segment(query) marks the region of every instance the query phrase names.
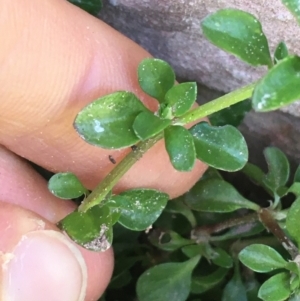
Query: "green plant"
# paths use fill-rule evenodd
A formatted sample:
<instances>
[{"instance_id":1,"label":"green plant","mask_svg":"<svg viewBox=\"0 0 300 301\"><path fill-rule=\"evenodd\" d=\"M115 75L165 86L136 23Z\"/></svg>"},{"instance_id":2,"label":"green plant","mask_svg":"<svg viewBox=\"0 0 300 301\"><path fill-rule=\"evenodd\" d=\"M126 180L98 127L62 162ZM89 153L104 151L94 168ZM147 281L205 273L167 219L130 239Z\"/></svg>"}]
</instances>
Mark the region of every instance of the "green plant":
<instances>
[{"instance_id":1,"label":"green plant","mask_svg":"<svg viewBox=\"0 0 300 301\"><path fill-rule=\"evenodd\" d=\"M113 278L106 295L100 300L115 300L113 290L122 290L122 300L135 300L135 295L128 294L127 287L137 280L136 292L139 301L169 300L180 301L218 300L249 301L260 300L269 301L300 300L300 265L299 261L300 233L300 167L296 172L292 181L290 181L290 165L284 153L273 147L266 148L264 153L268 166L267 173L248 162L248 150L245 140L236 127L249 108L249 97L253 109L258 112L275 110L300 98L300 57L288 54L287 46L282 42L271 57L267 41L259 21L249 13L233 9L223 9L205 18L202 23L203 34L215 45L254 66L267 66L269 70L261 80L193 109L198 87L193 82L175 84L175 75L170 65L160 59L146 59L139 65L137 74L142 91L158 100L159 108L155 113L148 110L133 93L125 91L116 92L98 99L84 108L77 116L74 122L75 129L86 142L103 148L112 149L131 147L131 151L106 177L92 192L86 189L75 175L68 173L55 174L49 181L49 190L60 198L75 198L85 195L78 209L59 222L59 226L77 243L92 251L106 251L111 245L115 236L114 247L116 257L116 267ZM170 202L167 194L153 189L133 189L115 195L112 190L119 180L150 147L163 138L171 162L175 169L183 172L192 170L196 160L201 160L211 167L189 192L177 199ZM241 193L216 170L242 173L268 193L268 205L252 200L250 196ZM285 0L284 3L300 22L299 1ZM208 115L213 123L200 122L188 129L184 126ZM291 194L296 197L290 208L285 200ZM266 277L256 273L269 273ZM132 275L131 270L141 276Z\"/></svg>"}]
</instances>

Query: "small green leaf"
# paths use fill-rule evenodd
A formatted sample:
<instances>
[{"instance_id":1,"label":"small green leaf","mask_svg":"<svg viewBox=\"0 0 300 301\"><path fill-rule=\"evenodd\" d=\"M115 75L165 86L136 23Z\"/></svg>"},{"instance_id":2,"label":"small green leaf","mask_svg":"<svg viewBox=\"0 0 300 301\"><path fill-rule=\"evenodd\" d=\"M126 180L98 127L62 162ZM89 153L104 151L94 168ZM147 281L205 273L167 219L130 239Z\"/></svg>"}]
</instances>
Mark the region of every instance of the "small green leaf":
<instances>
[{"instance_id":1,"label":"small green leaf","mask_svg":"<svg viewBox=\"0 0 300 301\"><path fill-rule=\"evenodd\" d=\"M260 81L255 87L252 99L252 106L255 111L261 112L265 112L278 109L291 103L299 99L300 97L299 79L300 69L300 58L296 56L289 56L282 60L269 71Z\"/></svg>"},{"instance_id":2,"label":"small green leaf","mask_svg":"<svg viewBox=\"0 0 300 301\"><path fill-rule=\"evenodd\" d=\"M165 145L171 162L174 168L180 171L189 171L193 169L195 162L196 158L196 154L195 149L193 138L188 130L181 126L171 126L165 130Z\"/></svg>"},{"instance_id":3,"label":"small green leaf","mask_svg":"<svg viewBox=\"0 0 300 301\"><path fill-rule=\"evenodd\" d=\"M205 122L202 122L192 127L189 131L193 136L195 145L197 158L202 161L215 168L228 171L236 171L244 167L248 159L248 150L246 142L241 133L233 126L214 127Z\"/></svg>"},{"instance_id":4,"label":"small green leaf","mask_svg":"<svg viewBox=\"0 0 300 301\"><path fill-rule=\"evenodd\" d=\"M181 250L187 257L192 258L196 256L205 254L206 250L205 252L206 247L205 244L194 244L192 245L187 245L183 247L182 248Z\"/></svg>"},{"instance_id":5,"label":"small green leaf","mask_svg":"<svg viewBox=\"0 0 300 301\"><path fill-rule=\"evenodd\" d=\"M104 148L112 149L128 147L138 142L139 138L135 134L132 128L133 123L137 115L141 112L148 111L138 98L134 94L130 92L121 91L110 94L100 98L85 107L77 116L74 124L75 128L81 137L88 143Z\"/></svg>"},{"instance_id":6,"label":"small green leaf","mask_svg":"<svg viewBox=\"0 0 300 301\"><path fill-rule=\"evenodd\" d=\"M286 220L286 227L288 231L288 232L295 241L297 242L298 248L300 248L300 217L299 219L300 213L300 198L298 197L294 202L290 208L287 215Z\"/></svg>"},{"instance_id":7,"label":"small green leaf","mask_svg":"<svg viewBox=\"0 0 300 301\"><path fill-rule=\"evenodd\" d=\"M299 24L300 22L300 15L299 4L299 0L282 0L282 2L290 11L296 18L298 22Z\"/></svg>"},{"instance_id":8,"label":"small green leaf","mask_svg":"<svg viewBox=\"0 0 300 301\"><path fill-rule=\"evenodd\" d=\"M265 185L275 193L279 187L284 186L287 182L289 177L290 169L289 163L287 158L283 152L277 148L273 147L269 147L264 150L264 155L268 165L268 174L264 177L263 182Z\"/></svg>"},{"instance_id":9,"label":"small green leaf","mask_svg":"<svg viewBox=\"0 0 300 301\"><path fill-rule=\"evenodd\" d=\"M112 225L116 224L118 222L121 215L121 210L119 208L115 207L110 207L110 212L112 221Z\"/></svg>"},{"instance_id":10,"label":"small green leaf","mask_svg":"<svg viewBox=\"0 0 300 301\"><path fill-rule=\"evenodd\" d=\"M231 268L233 264L233 262L231 256L224 250L220 248L213 248L207 243L203 243L201 244L193 245L182 248L183 253L190 258L199 254L205 257L209 262L213 262L215 265L226 268Z\"/></svg>"},{"instance_id":11,"label":"small green leaf","mask_svg":"<svg viewBox=\"0 0 300 301\"><path fill-rule=\"evenodd\" d=\"M286 42L280 42L276 48L274 55L274 63L276 64L280 61L287 57L289 55L287 47L285 43Z\"/></svg>"},{"instance_id":12,"label":"small green leaf","mask_svg":"<svg viewBox=\"0 0 300 301\"><path fill-rule=\"evenodd\" d=\"M171 124L171 120L166 119L162 119L156 116L151 112L145 111L146 112L141 112L135 119L133 124L133 128L135 133L141 140L145 140L149 138L154 136L162 131L168 126Z\"/></svg>"},{"instance_id":13,"label":"small green leaf","mask_svg":"<svg viewBox=\"0 0 300 301\"><path fill-rule=\"evenodd\" d=\"M299 275L292 274L294 275L291 276L290 283L290 288L292 292L293 292L299 289L300 284Z\"/></svg>"},{"instance_id":14,"label":"small green leaf","mask_svg":"<svg viewBox=\"0 0 300 301\"><path fill-rule=\"evenodd\" d=\"M300 182L300 164L297 168L297 169L294 175L294 182Z\"/></svg>"},{"instance_id":15,"label":"small green leaf","mask_svg":"<svg viewBox=\"0 0 300 301\"><path fill-rule=\"evenodd\" d=\"M149 58L143 60L138 67L138 77L139 83L144 92L151 96L155 98L160 102L164 102L164 97L168 90L172 88L175 82L175 74L171 66L166 62L162 60L158 59Z\"/></svg>"},{"instance_id":16,"label":"small green leaf","mask_svg":"<svg viewBox=\"0 0 300 301\"><path fill-rule=\"evenodd\" d=\"M95 206L85 212L74 212L65 217L64 219L59 222L59 227L67 233L74 241L87 249L94 251L105 251L111 246L112 242L112 225L110 211L107 206Z\"/></svg>"},{"instance_id":17,"label":"small green leaf","mask_svg":"<svg viewBox=\"0 0 300 301\"><path fill-rule=\"evenodd\" d=\"M200 255L206 258L209 262L213 262L215 265L226 268L231 268L233 264L233 262L231 256L224 250L220 248L213 248L207 243L201 243L199 244L187 245L181 249L183 253L187 256L191 258L197 255Z\"/></svg>"},{"instance_id":18,"label":"small green leaf","mask_svg":"<svg viewBox=\"0 0 300 301\"><path fill-rule=\"evenodd\" d=\"M276 274L276 275L270 278L260 287L258 297L265 301L284 301L289 297L291 293L290 288L290 282L289 284L290 278L289 273L287 273L283 272L283 273Z\"/></svg>"},{"instance_id":19,"label":"small green leaf","mask_svg":"<svg viewBox=\"0 0 300 301\"><path fill-rule=\"evenodd\" d=\"M152 244L158 248L167 251L171 252L176 250L182 247L188 245L196 243L192 240L184 238L177 233L173 231L168 231L164 232L158 231L157 233L154 229L154 231L152 231L148 238L151 243Z\"/></svg>"},{"instance_id":20,"label":"small green leaf","mask_svg":"<svg viewBox=\"0 0 300 301\"><path fill-rule=\"evenodd\" d=\"M68 0L68 1L84 10L89 13L95 16L99 13L102 8L102 1L100 0Z\"/></svg>"},{"instance_id":21,"label":"small green leaf","mask_svg":"<svg viewBox=\"0 0 300 301\"><path fill-rule=\"evenodd\" d=\"M233 261L231 256L223 249L219 248L215 248L214 251L215 254L213 258L211 258L212 261L215 265L226 268L231 268L233 265Z\"/></svg>"},{"instance_id":22,"label":"small green leaf","mask_svg":"<svg viewBox=\"0 0 300 301\"><path fill-rule=\"evenodd\" d=\"M165 207L169 198L168 195L159 191L151 189L131 189L133 190L128 190L118 195L113 196L110 201L109 204L110 207L114 206L120 209L121 213L119 220L119 223L125 227L134 231L141 231L146 229L153 224L160 215L162 211Z\"/></svg>"},{"instance_id":23,"label":"small green leaf","mask_svg":"<svg viewBox=\"0 0 300 301\"><path fill-rule=\"evenodd\" d=\"M198 211L215 212L231 212L243 208L249 209L257 211L260 207L256 204L246 199L236 191L236 189L230 184L222 180L216 179L210 179L198 182L186 195L185 202L188 206L194 210Z\"/></svg>"},{"instance_id":24,"label":"small green leaf","mask_svg":"<svg viewBox=\"0 0 300 301\"><path fill-rule=\"evenodd\" d=\"M195 103L197 96L197 84L194 82L189 82L185 83L182 83L174 86L167 92L165 96L165 100L168 105L172 107L172 111L174 116L178 117L184 114L191 109L192 105Z\"/></svg>"},{"instance_id":25,"label":"small green leaf","mask_svg":"<svg viewBox=\"0 0 300 301\"><path fill-rule=\"evenodd\" d=\"M258 244L253 244L243 249L239 254L239 258L242 263L253 271L263 273L271 272L271 271L285 267L287 263L277 251L270 247L266 245Z\"/></svg>"},{"instance_id":26,"label":"small green leaf","mask_svg":"<svg viewBox=\"0 0 300 301\"><path fill-rule=\"evenodd\" d=\"M294 261L290 261L286 264L285 268L290 271L293 272L298 279L297 278L296 282L298 281L299 283L300 269L300 268L297 262L295 262L299 259L297 258L296 257ZM295 282L295 279L292 281Z\"/></svg>"},{"instance_id":27,"label":"small green leaf","mask_svg":"<svg viewBox=\"0 0 300 301\"><path fill-rule=\"evenodd\" d=\"M246 289L241 279L241 277L239 271L239 267L237 263L236 265L234 275L231 279L226 285L222 296L222 301L248 301L246 290Z\"/></svg>"},{"instance_id":28,"label":"small green leaf","mask_svg":"<svg viewBox=\"0 0 300 301\"><path fill-rule=\"evenodd\" d=\"M218 268L217 270L210 274L206 276L194 276L192 279L191 292L195 294L201 294L211 289L223 281L229 270L224 268Z\"/></svg>"},{"instance_id":29,"label":"small green leaf","mask_svg":"<svg viewBox=\"0 0 300 301\"><path fill-rule=\"evenodd\" d=\"M190 208L188 208L184 202L182 197L179 197L179 198L172 200L169 202L168 202L166 207L165 210L167 212L178 214L180 214L186 217L186 218L190 223L193 228L197 226L197 222L195 217L193 213Z\"/></svg>"},{"instance_id":30,"label":"small green leaf","mask_svg":"<svg viewBox=\"0 0 300 301\"><path fill-rule=\"evenodd\" d=\"M155 266L146 271L142 274L138 280L137 285L137 294L139 301L163 301L167 300L178 301L185 301L189 295L191 283L191 275L193 270L199 262L200 256L197 256L187 261L179 263L166 263Z\"/></svg>"},{"instance_id":31,"label":"small green leaf","mask_svg":"<svg viewBox=\"0 0 300 301\"><path fill-rule=\"evenodd\" d=\"M245 116L252 108L251 102L248 98L247 100L243 101L224 109L213 114L208 116L210 121L213 126L218 126L231 125L235 127L239 126L243 120Z\"/></svg>"},{"instance_id":32,"label":"small green leaf","mask_svg":"<svg viewBox=\"0 0 300 301\"><path fill-rule=\"evenodd\" d=\"M202 27L204 35L214 44L218 47L238 57L248 63L255 66L262 65L272 66L272 62L267 40L262 30L260 22L252 15L243 11L235 9L223 9L205 18L202 22Z\"/></svg>"},{"instance_id":33,"label":"small green leaf","mask_svg":"<svg viewBox=\"0 0 300 301\"><path fill-rule=\"evenodd\" d=\"M300 196L300 183L298 182L294 182L291 186L287 191L287 193L293 193L296 197Z\"/></svg>"},{"instance_id":34,"label":"small green leaf","mask_svg":"<svg viewBox=\"0 0 300 301\"><path fill-rule=\"evenodd\" d=\"M88 192L88 191L83 185L75 174L68 172L64 173L58 173L52 176L49 181L48 184L48 188L51 193L58 197L62 199L71 199L79 197L84 194Z\"/></svg>"},{"instance_id":35,"label":"small green leaf","mask_svg":"<svg viewBox=\"0 0 300 301\"><path fill-rule=\"evenodd\" d=\"M257 185L259 185L262 187L272 196L274 195L272 191L270 189L264 182L265 175L263 171L257 166L248 162L241 171L253 182Z\"/></svg>"},{"instance_id":36,"label":"small green leaf","mask_svg":"<svg viewBox=\"0 0 300 301\"><path fill-rule=\"evenodd\" d=\"M251 179L254 183L258 185L262 185L263 180L264 176L264 174L262 170L257 166L248 162L241 171Z\"/></svg>"}]
</instances>

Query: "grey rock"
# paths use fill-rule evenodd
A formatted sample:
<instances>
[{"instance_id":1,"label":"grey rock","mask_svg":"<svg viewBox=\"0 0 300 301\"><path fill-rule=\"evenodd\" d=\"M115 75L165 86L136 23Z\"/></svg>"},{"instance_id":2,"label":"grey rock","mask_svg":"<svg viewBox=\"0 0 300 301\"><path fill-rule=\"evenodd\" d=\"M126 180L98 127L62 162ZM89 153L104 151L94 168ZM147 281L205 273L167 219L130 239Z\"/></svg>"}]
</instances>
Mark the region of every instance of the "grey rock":
<instances>
[{"instance_id":1,"label":"grey rock","mask_svg":"<svg viewBox=\"0 0 300 301\"><path fill-rule=\"evenodd\" d=\"M227 92L255 81L261 77L266 70L264 67L254 68L219 49L206 40L201 31L200 26L201 20L209 14L223 8L235 8L247 11L255 15L262 23L264 32L268 38L271 51L272 53L279 42L284 40L292 53L296 53L300 46L300 40L294 37L300 37L300 27L293 16L284 6L280 0L131 0L104 0L104 7L99 16L104 21L145 48L154 56L165 60L173 66L178 76L183 79L196 81L212 89L206 94L199 95L204 99L212 98L219 93L212 90ZM262 157L262 148L271 145L278 146L296 160L300 162L299 119L282 112L275 112L262 114L250 113L245 120L241 128L249 143L251 156L254 161ZM296 116L300 117L300 105L296 103L284 109L284 111Z\"/></svg>"}]
</instances>

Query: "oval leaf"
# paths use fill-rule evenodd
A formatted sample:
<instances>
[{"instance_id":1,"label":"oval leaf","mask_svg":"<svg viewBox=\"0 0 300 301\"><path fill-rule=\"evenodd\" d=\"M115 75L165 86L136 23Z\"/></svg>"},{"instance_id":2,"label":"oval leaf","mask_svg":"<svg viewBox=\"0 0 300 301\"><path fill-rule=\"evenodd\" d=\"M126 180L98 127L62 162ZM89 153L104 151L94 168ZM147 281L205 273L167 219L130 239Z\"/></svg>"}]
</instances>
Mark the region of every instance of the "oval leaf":
<instances>
[{"instance_id":1,"label":"oval leaf","mask_svg":"<svg viewBox=\"0 0 300 301\"><path fill-rule=\"evenodd\" d=\"M100 11L101 10L103 5L101 0L68 0L68 1L84 10L89 13L96 16Z\"/></svg>"},{"instance_id":2,"label":"oval leaf","mask_svg":"<svg viewBox=\"0 0 300 301\"><path fill-rule=\"evenodd\" d=\"M195 149L193 138L188 130L181 126L171 126L165 130L165 145L171 162L174 168L180 171L189 171L193 169L195 162L196 158L196 154Z\"/></svg>"},{"instance_id":3,"label":"oval leaf","mask_svg":"<svg viewBox=\"0 0 300 301\"><path fill-rule=\"evenodd\" d=\"M275 147L269 147L264 150L264 155L268 165L268 174L264 177L263 181L264 185L265 185L275 193L279 187L284 186L287 182L289 177L290 171L289 161L288 160L285 154L279 149Z\"/></svg>"},{"instance_id":4,"label":"oval leaf","mask_svg":"<svg viewBox=\"0 0 300 301\"><path fill-rule=\"evenodd\" d=\"M232 185L222 180L216 179L210 179L198 182L186 195L185 201L188 206L194 210L198 211L215 212L231 212L243 208L254 210L258 211L260 207L256 204L246 199L241 195L237 191Z\"/></svg>"},{"instance_id":5,"label":"oval leaf","mask_svg":"<svg viewBox=\"0 0 300 301\"><path fill-rule=\"evenodd\" d=\"M165 100L168 105L172 107L172 111L174 116L178 117L184 114L188 111L189 111L192 106L195 102L197 97L197 84L194 82L188 82L186 83L182 83L174 86L167 92L165 96Z\"/></svg>"},{"instance_id":6,"label":"oval leaf","mask_svg":"<svg viewBox=\"0 0 300 301\"><path fill-rule=\"evenodd\" d=\"M166 205L169 198L168 195L159 191L150 189L133 189L124 192L118 195L113 196L109 202L109 206L113 206L118 207L121 213L120 217L118 222L127 228L136 231L141 231L146 229L153 224L160 215Z\"/></svg>"},{"instance_id":7,"label":"oval leaf","mask_svg":"<svg viewBox=\"0 0 300 301\"><path fill-rule=\"evenodd\" d=\"M274 55L274 61L276 64L280 61L287 57L289 55L287 47L285 43L284 42L280 42L276 48Z\"/></svg>"},{"instance_id":8,"label":"oval leaf","mask_svg":"<svg viewBox=\"0 0 300 301\"><path fill-rule=\"evenodd\" d=\"M112 149L128 147L138 142L139 138L135 134L132 128L133 122L138 114L143 111L148 111L138 98L131 92L120 91L100 98L85 107L77 116L74 123L75 128L79 134L86 142L104 148Z\"/></svg>"},{"instance_id":9,"label":"oval leaf","mask_svg":"<svg viewBox=\"0 0 300 301\"><path fill-rule=\"evenodd\" d=\"M191 283L191 275L193 270L198 263L200 256L197 256L185 262L179 263L166 263L155 266L151 268L142 274L138 280L137 285L137 294L139 301L163 301L167 300L178 301L185 301L189 295Z\"/></svg>"},{"instance_id":10,"label":"oval leaf","mask_svg":"<svg viewBox=\"0 0 300 301\"><path fill-rule=\"evenodd\" d=\"M235 9L223 9L205 18L202 24L203 33L210 41L218 47L226 51L235 55L246 62L254 66L263 65L272 66L272 62L267 40L262 30L260 22L252 15L243 11Z\"/></svg>"},{"instance_id":11,"label":"oval leaf","mask_svg":"<svg viewBox=\"0 0 300 301\"><path fill-rule=\"evenodd\" d=\"M296 18L298 22L299 24L300 22L300 13L299 4L299 0L282 0L282 2L290 11Z\"/></svg>"},{"instance_id":12,"label":"oval leaf","mask_svg":"<svg viewBox=\"0 0 300 301\"><path fill-rule=\"evenodd\" d=\"M133 128L135 133L141 140L145 140L159 133L165 129L165 128L171 124L171 120L166 119L162 119L156 116L151 112L145 111L147 112L141 112L135 119L133 124Z\"/></svg>"},{"instance_id":13,"label":"oval leaf","mask_svg":"<svg viewBox=\"0 0 300 301\"><path fill-rule=\"evenodd\" d=\"M187 245L183 247L182 248L181 250L187 257L192 258L196 256L201 255L201 256L205 254L206 254L206 246L203 244L195 244L191 245Z\"/></svg>"},{"instance_id":14,"label":"oval leaf","mask_svg":"<svg viewBox=\"0 0 300 301\"><path fill-rule=\"evenodd\" d=\"M231 280L227 283L224 289L222 297L222 301L248 301L246 289L241 279L238 263L237 265L236 263L234 275Z\"/></svg>"},{"instance_id":15,"label":"oval leaf","mask_svg":"<svg viewBox=\"0 0 300 301\"><path fill-rule=\"evenodd\" d=\"M88 191L83 185L75 174L68 172L64 173L58 173L52 176L49 181L48 184L48 188L51 193L58 197L62 199L71 199L79 197L84 194L88 192Z\"/></svg>"},{"instance_id":16,"label":"oval leaf","mask_svg":"<svg viewBox=\"0 0 300 301\"><path fill-rule=\"evenodd\" d=\"M85 212L74 212L65 217L64 219L59 222L59 227L65 231L75 242L87 249L94 251L105 251L111 246L112 242L112 224L110 210L107 206L95 206Z\"/></svg>"},{"instance_id":17,"label":"oval leaf","mask_svg":"<svg viewBox=\"0 0 300 301\"><path fill-rule=\"evenodd\" d=\"M167 212L183 215L190 223L193 228L194 228L197 226L197 222L195 217L191 209L187 207L185 203L184 204L183 199L184 198L180 197L179 198L171 200L172 201L168 202L166 207L165 210Z\"/></svg>"},{"instance_id":18,"label":"oval leaf","mask_svg":"<svg viewBox=\"0 0 300 301\"><path fill-rule=\"evenodd\" d=\"M223 281L225 277L229 270L224 268L218 268L217 270L210 274L206 276L194 276L192 279L191 292L195 294L201 294L211 289Z\"/></svg>"},{"instance_id":19,"label":"oval leaf","mask_svg":"<svg viewBox=\"0 0 300 301\"><path fill-rule=\"evenodd\" d=\"M224 250L220 248L215 248L214 250L214 254L213 258L211 258L212 261L215 265L226 268L231 268L233 265L233 261L231 256Z\"/></svg>"},{"instance_id":20,"label":"oval leaf","mask_svg":"<svg viewBox=\"0 0 300 301\"><path fill-rule=\"evenodd\" d=\"M296 241L299 249L300 245L300 218L299 220L300 212L300 198L297 198L290 208L287 215L286 222L286 227L288 231L288 232L295 241Z\"/></svg>"},{"instance_id":21,"label":"oval leaf","mask_svg":"<svg viewBox=\"0 0 300 301\"><path fill-rule=\"evenodd\" d=\"M290 288L290 277L288 273L280 273L270 278L265 282L263 284L260 288L259 290L258 297L265 301L284 301L289 297L291 293Z\"/></svg>"},{"instance_id":22,"label":"oval leaf","mask_svg":"<svg viewBox=\"0 0 300 301\"><path fill-rule=\"evenodd\" d=\"M291 103L299 99L300 97L299 75L300 73L300 58L296 56L289 56L281 61L268 72L260 81L255 87L252 99L252 106L255 111L261 112L265 112L278 109Z\"/></svg>"},{"instance_id":23,"label":"oval leaf","mask_svg":"<svg viewBox=\"0 0 300 301\"><path fill-rule=\"evenodd\" d=\"M175 74L171 66L166 62L162 60L158 59L149 58L143 60L138 67L138 77L139 83L144 92L151 96L155 98L160 102L163 102L165 95L170 88L174 85L175 81Z\"/></svg>"},{"instance_id":24,"label":"oval leaf","mask_svg":"<svg viewBox=\"0 0 300 301\"><path fill-rule=\"evenodd\" d=\"M245 140L241 133L234 127L229 125L220 127L214 127L205 122L202 122L192 127L189 131L193 135L197 158L202 161L215 168L228 171L236 171L244 167L248 159L248 148Z\"/></svg>"},{"instance_id":25,"label":"oval leaf","mask_svg":"<svg viewBox=\"0 0 300 301\"><path fill-rule=\"evenodd\" d=\"M270 247L266 245L258 244L253 244L243 249L239 254L239 258L242 263L253 271L263 273L271 272L271 271L285 267L287 263L277 251Z\"/></svg>"}]
</instances>

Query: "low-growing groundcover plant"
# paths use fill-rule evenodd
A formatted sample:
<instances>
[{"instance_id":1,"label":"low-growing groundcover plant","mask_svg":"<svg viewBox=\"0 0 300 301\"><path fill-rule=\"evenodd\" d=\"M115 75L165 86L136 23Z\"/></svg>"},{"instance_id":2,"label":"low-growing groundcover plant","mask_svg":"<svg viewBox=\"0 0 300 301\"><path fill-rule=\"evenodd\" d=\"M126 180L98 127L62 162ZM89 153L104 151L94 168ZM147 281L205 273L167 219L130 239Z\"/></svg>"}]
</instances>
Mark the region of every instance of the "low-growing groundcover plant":
<instances>
[{"instance_id":1,"label":"low-growing groundcover plant","mask_svg":"<svg viewBox=\"0 0 300 301\"><path fill-rule=\"evenodd\" d=\"M133 300L146 301L200 301L251 301L260 300L269 301L300 300L300 168L291 176L289 162L284 153L275 147L265 148L264 154L268 167L267 172L248 162L248 149L244 138L236 127L250 108L258 112L275 110L300 98L300 57L289 54L284 41L279 44L272 56L270 52L267 39L258 20L249 13L234 9L222 9L202 20L202 33L215 45L254 66L267 66L268 70L263 78L258 81L193 109L197 93L196 83L191 82L175 84L175 74L169 64L159 59L146 59L140 63L137 72L138 80L143 91L157 100L159 104L158 112L150 112L132 92L118 91L95 100L79 112L74 122L75 129L86 142L107 149L131 148L131 152L120 162L116 162L112 156L108 158L115 167L93 191L86 189L75 175L68 172L56 174L49 181L49 190L59 198L74 199L83 196L78 210L72 213L59 222L59 226L77 243L90 250L99 252L107 250L113 243L116 259L116 265L113 278L101 301ZM183 172L192 170L196 160L204 161L210 168L193 188L184 195L169 202L168 194L152 189L137 188L125 191L117 195L113 193L114 186L145 152L162 138L174 169ZM266 192L255 197L252 193L240 193L226 178L225 172L241 172ZM284 4L300 23L300 0L283 0ZM101 6L99 1L78 1L73 1L94 14ZM208 115L212 123L200 122L187 129L186 125L196 121ZM293 195L293 203L287 201L287 196Z\"/></svg>"}]
</instances>

